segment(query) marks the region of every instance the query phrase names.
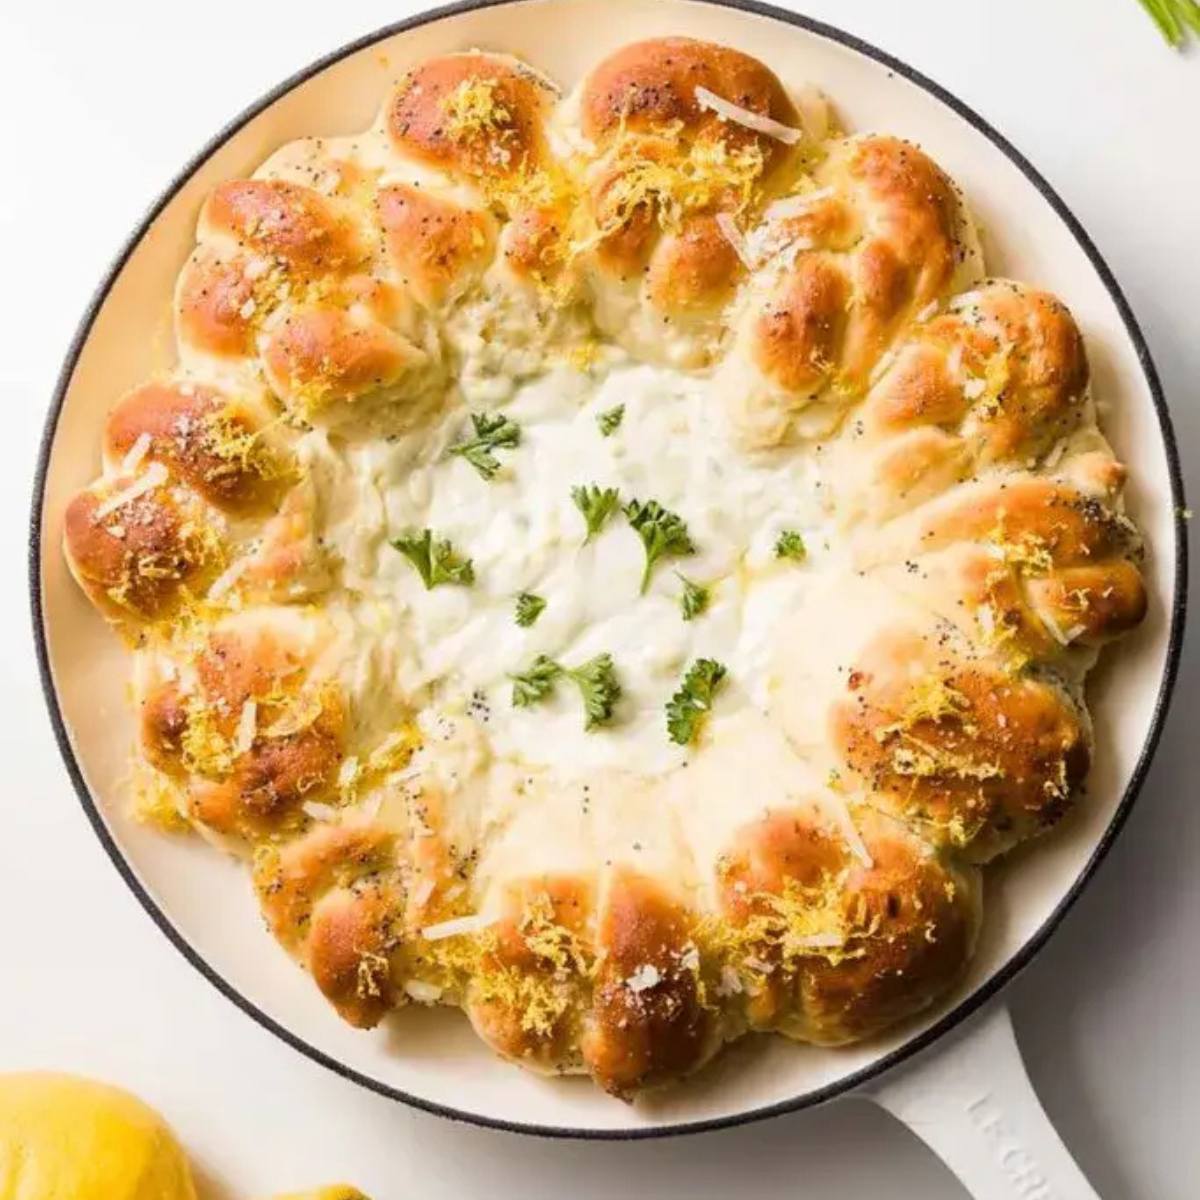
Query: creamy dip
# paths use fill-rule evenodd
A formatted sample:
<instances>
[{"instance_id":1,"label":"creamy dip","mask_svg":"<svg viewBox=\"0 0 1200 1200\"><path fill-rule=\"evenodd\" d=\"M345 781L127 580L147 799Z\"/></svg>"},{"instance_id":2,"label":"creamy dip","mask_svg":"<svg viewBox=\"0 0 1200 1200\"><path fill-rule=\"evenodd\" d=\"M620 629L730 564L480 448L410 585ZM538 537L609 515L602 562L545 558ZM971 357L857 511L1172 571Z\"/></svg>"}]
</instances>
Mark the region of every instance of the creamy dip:
<instances>
[{"instance_id":1,"label":"creamy dip","mask_svg":"<svg viewBox=\"0 0 1200 1200\"><path fill-rule=\"evenodd\" d=\"M346 443L317 430L304 436L299 449L320 492L325 538L344 557L341 603L362 641L358 658L385 662L401 691L449 710L465 708L485 722L495 755L520 764L549 766L559 778L582 777L603 766L652 775L683 762L688 751L668 740L664 707L695 657L716 658L729 669L718 707L726 716L743 707L766 708L778 628L838 546L828 535L819 455L780 451L749 454L735 448L722 409L706 378L618 359L587 370L563 364L514 389L501 404L457 404L435 426L389 441ZM617 487L622 499L656 500L685 520L697 553L659 560L646 593L639 593L645 553L638 535L619 511L588 545L584 518L570 498L574 485ZM536 708L514 707L511 678L542 653L572 667L604 651L612 655L623 691L612 724L585 733L581 696L566 680ZM388 543L399 534L427 528L474 564L474 586L440 585L428 591L410 562ZM502 412L521 427L520 445L495 452L502 466L490 482L448 448L471 435L469 413L485 410ZM682 619L680 573L712 588L709 609L689 622ZM809 555L803 563L776 557L775 542L784 529L802 533ZM513 606L522 591L547 601L540 618L529 629L517 626ZM611 436L603 437L596 418L619 404L624 418Z\"/></svg>"}]
</instances>

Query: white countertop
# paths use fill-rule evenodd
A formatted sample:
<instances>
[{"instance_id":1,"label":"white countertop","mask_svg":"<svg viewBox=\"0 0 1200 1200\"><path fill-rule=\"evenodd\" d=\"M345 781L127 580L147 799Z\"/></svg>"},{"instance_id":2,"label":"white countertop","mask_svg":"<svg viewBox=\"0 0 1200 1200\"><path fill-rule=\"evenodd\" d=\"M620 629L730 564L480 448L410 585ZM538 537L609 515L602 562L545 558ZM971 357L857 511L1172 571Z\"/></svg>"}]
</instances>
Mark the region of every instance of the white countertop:
<instances>
[{"instance_id":1,"label":"white countertop","mask_svg":"<svg viewBox=\"0 0 1200 1200\"><path fill-rule=\"evenodd\" d=\"M939 1200L966 1194L914 1137L866 1103L848 1102L728 1132L660 1142L616 1144L537 1141L455 1125L377 1098L310 1063L254 1024L202 980L158 932L116 875L83 817L53 743L33 665L24 560L34 453L59 362L94 285L151 198L214 130L270 86L326 50L423 7L405 0L305 6L293 0L208 0L199 9L145 0L7 4L0 15L0 154L0 398L11 427L0 441L0 543L3 553L0 752L8 781L0 798L0 1068L51 1067L87 1072L130 1087L164 1110L190 1147L215 1200L344 1177L380 1200L482 1196L626 1200L910 1197ZM1132 0L808 0L803 10L864 37L940 81L1005 133L1057 187L1107 257L1143 326L1170 400L1194 503L1200 490L1200 49L1172 54ZM1193 1200L1199 1175L1200 992L1200 792L1194 780L1200 663L1192 636L1163 745L1124 835L1057 936L1010 991L1019 1038L1048 1111L1104 1197Z\"/></svg>"}]
</instances>

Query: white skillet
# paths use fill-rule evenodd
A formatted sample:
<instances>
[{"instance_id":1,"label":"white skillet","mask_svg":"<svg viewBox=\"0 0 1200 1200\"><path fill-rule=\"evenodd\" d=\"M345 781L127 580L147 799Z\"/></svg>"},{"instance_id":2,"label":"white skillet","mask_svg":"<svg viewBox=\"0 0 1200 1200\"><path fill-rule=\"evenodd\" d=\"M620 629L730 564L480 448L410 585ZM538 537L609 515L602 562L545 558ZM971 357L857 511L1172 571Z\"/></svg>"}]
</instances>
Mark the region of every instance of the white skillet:
<instances>
[{"instance_id":1,"label":"white skillet","mask_svg":"<svg viewBox=\"0 0 1200 1200\"><path fill-rule=\"evenodd\" d=\"M1111 274L1077 222L1028 162L970 110L914 70L849 36L787 12L740 0L486 0L419 16L341 49L271 92L213 139L171 184L119 255L83 320L51 406L34 497L31 555L34 624L47 702L69 773L104 847L149 914L196 967L239 1006L304 1054L376 1091L444 1115L528 1133L626 1139L708 1129L796 1109L857 1089L898 1115L937 1151L981 1200L1094 1196L1057 1138L1029 1086L1002 1002L983 1007L1034 955L1064 915L1117 834L1146 772L1163 720L1181 645L1186 577L1182 487L1169 418L1146 346ZM1147 536L1151 612L1141 631L1108 653L1091 686L1098 753L1086 796L1062 829L987 873L985 932L969 977L946 1004L871 1044L831 1052L768 1038L743 1041L689 1084L631 1107L612 1101L583 1080L543 1080L494 1059L457 1013L413 1011L367 1035L344 1026L263 930L243 869L199 844L166 838L129 820L122 788L132 730L124 699L126 661L116 639L92 612L66 572L59 550L61 515L72 493L94 476L104 413L123 390L171 361L169 294L189 246L202 197L219 181L248 173L280 143L302 135L351 133L369 124L389 83L415 61L445 51L482 47L517 53L567 85L620 43L665 33L722 41L762 58L789 84L815 83L831 96L851 130L883 129L916 140L961 183L984 229L990 269L1052 290L1067 300L1085 333L1107 432L1131 471L1129 506Z\"/></svg>"}]
</instances>

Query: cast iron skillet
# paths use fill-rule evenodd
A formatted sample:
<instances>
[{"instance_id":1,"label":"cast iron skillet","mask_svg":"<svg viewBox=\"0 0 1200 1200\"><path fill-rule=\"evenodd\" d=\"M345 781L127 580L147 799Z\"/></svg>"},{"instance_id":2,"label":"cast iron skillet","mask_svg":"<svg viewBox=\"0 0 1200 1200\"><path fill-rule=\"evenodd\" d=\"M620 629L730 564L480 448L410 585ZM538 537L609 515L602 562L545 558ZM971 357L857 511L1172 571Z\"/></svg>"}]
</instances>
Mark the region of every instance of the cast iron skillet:
<instances>
[{"instance_id":1,"label":"cast iron skillet","mask_svg":"<svg viewBox=\"0 0 1200 1200\"><path fill-rule=\"evenodd\" d=\"M950 1032L994 996L1034 957L1069 909L1118 835L1146 775L1166 714L1182 644L1186 589L1183 487L1170 418L1146 343L1112 273L1078 221L1029 161L971 109L908 65L837 29L751 0L474 0L413 17L351 43L274 88L229 124L183 168L131 235L86 310L63 365L47 418L34 489L29 560L34 633L47 707L70 778L105 851L148 913L188 960L233 1002L294 1048L365 1087L426 1110L499 1128L550 1135L631 1138L716 1128L805 1107L866 1084ZM973 974L949 1004L870 1046L830 1052L785 1045L735 1049L689 1085L643 1106L622 1107L572 1082L542 1082L494 1061L463 1029L418 1013L418 1034L361 1035L340 1026L282 954L269 953L244 885L212 852L182 847L137 828L119 805L128 719L120 693L119 647L67 578L58 545L62 509L71 493L94 473L101 420L115 396L157 365L136 332L163 321L162 305L190 241L201 197L216 181L248 172L278 143L304 133L353 131L368 124L390 78L428 53L479 45L520 53L565 83L622 41L669 32L719 39L761 56L791 83L813 80L829 91L855 130L875 125L921 142L957 178L993 235L992 265L1058 292L1071 304L1088 338L1097 390L1113 401L1106 428L1132 472L1131 506L1152 547L1148 569L1153 609L1144 629L1110 653L1093 692L1099 753L1084 810L1061 831L989 875L987 926Z\"/></svg>"}]
</instances>

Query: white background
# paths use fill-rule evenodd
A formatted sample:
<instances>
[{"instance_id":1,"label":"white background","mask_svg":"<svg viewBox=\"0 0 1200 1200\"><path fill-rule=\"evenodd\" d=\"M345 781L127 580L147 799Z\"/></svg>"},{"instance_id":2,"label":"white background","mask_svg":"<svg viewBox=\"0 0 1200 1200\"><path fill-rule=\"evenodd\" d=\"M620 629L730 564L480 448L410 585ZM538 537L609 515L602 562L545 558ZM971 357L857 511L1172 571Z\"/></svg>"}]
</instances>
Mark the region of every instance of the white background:
<instances>
[{"instance_id":1,"label":"white background","mask_svg":"<svg viewBox=\"0 0 1200 1200\"><path fill-rule=\"evenodd\" d=\"M308 5L292 0L207 0L199 8L147 0L24 2L4 6L0 28L0 403L9 426L0 437L0 763L0 1069L39 1066L83 1071L129 1086L163 1109L192 1149L214 1200L345 1177L381 1200L458 1197L764 1199L770 1197L945 1200L965 1193L917 1140L867 1104L853 1101L731 1132L656 1143L585 1144L536 1141L456 1126L372 1097L295 1054L222 999L168 944L120 882L88 827L58 759L34 674L24 562L30 489L37 441L59 363L93 286L149 201L214 130L275 82L337 45L421 8L404 0ZM1200 52L1172 54L1131 0L809 0L803 11L857 33L934 77L991 121L1045 173L1099 244L1141 320L1170 400L1193 496L1200 496L1196 450L1200 445ZM1169 728L1127 831L1051 945L1009 991L1021 1042L1047 1109L1104 1197L1193 1200L1200 1177L1200 869L1200 790L1195 777L1200 671L1191 638Z\"/></svg>"}]
</instances>

